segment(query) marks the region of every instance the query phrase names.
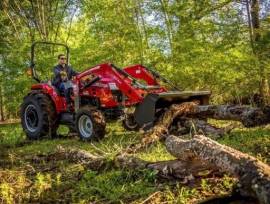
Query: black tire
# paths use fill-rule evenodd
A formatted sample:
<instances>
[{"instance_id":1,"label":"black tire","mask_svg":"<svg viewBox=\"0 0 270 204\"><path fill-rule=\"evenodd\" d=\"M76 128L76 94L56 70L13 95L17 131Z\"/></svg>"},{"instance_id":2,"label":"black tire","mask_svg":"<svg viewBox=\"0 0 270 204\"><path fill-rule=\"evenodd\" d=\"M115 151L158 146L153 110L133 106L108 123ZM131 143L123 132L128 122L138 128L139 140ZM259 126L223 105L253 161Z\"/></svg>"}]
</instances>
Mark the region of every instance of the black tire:
<instances>
[{"instance_id":1,"label":"black tire","mask_svg":"<svg viewBox=\"0 0 270 204\"><path fill-rule=\"evenodd\" d=\"M20 116L21 118L21 124L23 129L26 134L26 136L30 139L36 140L41 138L42 137L49 135L53 138L56 134L56 133L58 126L57 120L57 116L52 100L46 94L40 93L30 93L29 95L25 97L21 106Z\"/></svg>"},{"instance_id":2,"label":"black tire","mask_svg":"<svg viewBox=\"0 0 270 204\"><path fill-rule=\"evenodd\" d=\"M77 133L77 130L75 126L71 126L67 127L69 128L69 133L74 134L72 133Z\"/></svg>"},{"instance_id":3,"label":"black tire","mask_svg":"<svg viewBox=\"0 0 270 204\"><path fill-rule=\"evenodd\" d=\"M134 118L134 115L132 114L125 114L124 116L124 120L122 121L122 125L126 130L130 131L134 131L139 130L139 126L136 122Z\"/></svg>"},{"instance_id":4,"label":"black tire","mask_svg":"<svg viewBox=\"0 0 270 204\"><path fill-rule=\"evenodd\" d=\"M81 139L85 141L95 140L99 140L103 138L104 138L106 131L105 133L106 124L105 119L102 113L94 107L90 106L85 106L81 108L77 112L76 116L75 125L78 133Z\"/></svg>"}]
</instances>

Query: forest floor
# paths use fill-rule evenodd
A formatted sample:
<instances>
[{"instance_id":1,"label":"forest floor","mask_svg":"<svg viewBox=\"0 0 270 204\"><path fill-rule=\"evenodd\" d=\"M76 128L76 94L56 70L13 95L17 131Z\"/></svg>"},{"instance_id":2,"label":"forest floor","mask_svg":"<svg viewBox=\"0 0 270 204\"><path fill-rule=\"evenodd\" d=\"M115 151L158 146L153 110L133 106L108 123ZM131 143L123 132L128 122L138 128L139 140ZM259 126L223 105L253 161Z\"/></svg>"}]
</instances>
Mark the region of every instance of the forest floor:
<instances>
[{"instance_id":1,"label":"forest floor","mask_svg":"<svg viewBox=\"0 0 270 204\"><path fill-rule=\"evenodd\" d=\"M107 125L107 135L102 141L98 142L88 143L82 142L78 139L73 137L68 137L60 139L43 139L39 141L27 141L24 134L21 129L20 125L10 125L0 126L0 203L116 203L194 203L215 196L224 195L229 194L236 180L227 175L213 178L202 178L195 182L186 184L173 180L165 180L157 179L155 172L148 170L141 171L135 170L109 168L99 172L89 170L84 166L78 163L72 163L65 160L53 160L51 161L34 158L46 158L46 155L55 151L58 145L75 148L83 149L95 154L105 154L110 161L116 154L129 145L139 141L143 135L138 132L127 132L117 123L112 123ZM255 156L264 162L270 164L270 126L248 129L239 127L223 138L217 141ZM135 156L148 161L160 161L173 159L171 155L167 152L163 144L157 143L145 151L137 153ZM60 131L61 134L67 134L67 129L61 126ZM222 126L228 123L217 123Z\"/></svg>"}]
</instances>

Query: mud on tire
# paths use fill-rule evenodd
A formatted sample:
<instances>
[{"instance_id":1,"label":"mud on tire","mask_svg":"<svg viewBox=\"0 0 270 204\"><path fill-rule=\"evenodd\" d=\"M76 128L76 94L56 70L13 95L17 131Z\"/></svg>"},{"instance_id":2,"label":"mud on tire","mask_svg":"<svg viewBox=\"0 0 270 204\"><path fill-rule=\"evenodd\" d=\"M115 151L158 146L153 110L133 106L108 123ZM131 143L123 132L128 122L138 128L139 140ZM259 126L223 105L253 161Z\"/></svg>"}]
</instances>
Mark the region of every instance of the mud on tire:
<instances>
[{"instance_id":1,"label":"mud on tire","mask_svg":"<svg viewBox=\"0 0 270 204\"><path fill-rule=\"evenodd\" d=\"M38 139L46 135L55 136L58 126L57 121L57 117L55 109L53 104L50 98L46 95L42 93L31 93L25 97L21 106L20 116L21 118L21 124L24 131L29 139Z\"/></svg>"},{"instance_id":2,"label":"mud on tire","mask_svg":"<svg viewBox=\"0 0 270 204\"><path fill-rule=\"evenodd\" d=\"M102 113L94 107L90 106L85 106L81 108L77 111L75 123L77 131L81 139L85 141L94 140L99 140L103 138L104 138L106 131L105 133L106 124L105 119Z\"/></svg>"}]
</instances>

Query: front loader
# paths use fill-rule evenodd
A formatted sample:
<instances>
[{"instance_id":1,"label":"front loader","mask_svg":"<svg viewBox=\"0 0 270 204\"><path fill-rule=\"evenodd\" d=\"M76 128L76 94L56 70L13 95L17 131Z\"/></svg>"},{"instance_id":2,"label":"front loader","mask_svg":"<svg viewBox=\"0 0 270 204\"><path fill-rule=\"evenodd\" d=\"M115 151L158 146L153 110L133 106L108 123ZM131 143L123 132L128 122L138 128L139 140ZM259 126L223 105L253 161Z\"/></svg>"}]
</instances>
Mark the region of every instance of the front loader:
<instances>
[{"instance_id":1,"label":"front loader","mask_svg":"<svg viewBox=\"0 0 270 204\"><path fill-rule=\"evenodd\" d=\"M122 69L136 79L142 81L149 87L156 88L160 90L157 92L149 92L136 106L133 112L126 114L123 123L124 127L130 130L135 130L142 127L145 131L153 127L158 118L163 114L165 110L173 104L177 104L190 101L197 100L199 101L201 105L208 105L211 92L209 91L182 91L168 80L162 76L154 70L139 64L135 65L129 66ZM166 88L160 84L162 82L167 84L170 89Z\"/></svg>"}]
</instances>

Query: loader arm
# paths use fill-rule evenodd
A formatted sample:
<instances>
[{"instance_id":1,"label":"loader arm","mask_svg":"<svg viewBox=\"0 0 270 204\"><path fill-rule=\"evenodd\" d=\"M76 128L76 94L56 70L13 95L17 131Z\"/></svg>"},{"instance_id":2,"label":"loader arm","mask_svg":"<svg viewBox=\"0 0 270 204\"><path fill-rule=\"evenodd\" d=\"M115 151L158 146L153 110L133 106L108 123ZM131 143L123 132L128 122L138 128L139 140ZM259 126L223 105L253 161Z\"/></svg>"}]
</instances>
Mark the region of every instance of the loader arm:
<instances>
[{"instance_id":1,"label":"loader arm","mask_svg":"<svg viewBox=\"0 0 270 204\"><path fill-rule=\"evenodd\" d=\"M145 81L147 84L148 85L153 85L151 86L159 85L159 84L156 79L152 74L147 71L145 67L139 64L138 64L136 65L135 65L124 68L125 73L126 72L135 78L138 79Z\"/></svg>"},{"instance_id":2,"label":"loader arm","mask_svg":"<svg viewBox=\"0 0 270 204\"><path fill-rule=\"evenodd\" d=\"M159 81L161 81L168 85L171 89L172 90L181 91L181 89L162 76L154 70L144 66L140 64L136 64L138 65L134 65L124 68L123 70L128 73L133 77L144 81L148 84L146 85L155 86L161 86L159 87L163 89L163 91L168 91L163 85L162 87Z\"/></svg>"},{"instance_id":3,"label":"loader arm","mask_svg":"<svg viewBox=\"0 0 270 204\"><path fill-rule=\"evenodd\" d=\"M119 72L120 71L115 68L115 66L109 63L104 63L106 64L101 64L97 66L90 68L76 76L77 80L79 80L85 76L93 74L99 77L101 81L107 79L111 80L109 81L111 82L107 82L108 86L116 86L122 94L126 96L131 104L135 104L139 103L143 100L142 91L142 90L135 87L133 85L134 82L132 78L129 78L128 74L124 75L126 74Z\"/></svg>"}]
</instances>

